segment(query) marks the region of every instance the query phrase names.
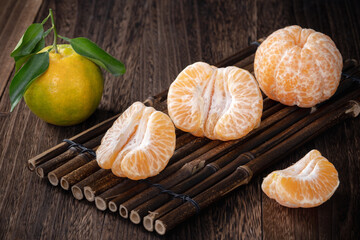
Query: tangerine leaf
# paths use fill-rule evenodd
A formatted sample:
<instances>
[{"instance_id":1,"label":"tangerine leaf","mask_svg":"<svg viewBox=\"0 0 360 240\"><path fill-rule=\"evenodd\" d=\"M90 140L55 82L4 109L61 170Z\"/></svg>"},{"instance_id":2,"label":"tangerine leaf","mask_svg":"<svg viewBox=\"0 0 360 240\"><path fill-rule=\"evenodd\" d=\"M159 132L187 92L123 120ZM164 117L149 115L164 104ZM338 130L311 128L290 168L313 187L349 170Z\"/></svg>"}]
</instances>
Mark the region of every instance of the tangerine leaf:
<instances>
[{"instance_id":1,"label":"tangerine leaf","mask_svg":"<svg viewBox=\"0 0 360 240\"><path fill-rule=\"evenodd\" d=\"M21 99L27 89L35 79L44 73L48 69L49 63L49 52L43 52L43 53L32 55L29 59L23 66L15 75L10 85L9 89L9 93L11 105L11 113L14 108Z\"/></svg>"},{"instance_id":2,"label":"tangerine leaf","mask_svg":"<svg viewBox=\"0 0 360 240\"><path fill-rule=\"evenodd\" d=\"M11 54L11 57L15 57L13 58L25 56L32 53L36 46L43 38L44 31L43 26L42 24L36 23L35 24L31 24L27 29L15 48Z\"/></svg>"},{"instance_id":3,"label":"tangerine leaf","mask_svg":"<svg viewBox=\"0 0 360 240\"><path fill-rule=\"evenodd\" d=\"M41 50L45 47L45 42L44 38L42 38L35 47L32 52L34 52L33 53L23 56L18 57L14 57L15 61L15 73L18 72L18 71L31 56L35 54Z\"/></svg>"},{"instance_id":4,"label":"tangerine leaf","mask_svg":"<svg viewBox=\"0 0 360 240\"><path fill-rule=\"evenodd\" d=\"M64 38L65 40L69 41L74 51L83 56L94 62L101 67L105 69L115 76L118 76L124 74L126 70L124 64L119 61L102 49L89 39L82 37L72 39Z\"/></svg>"}]
</instances>

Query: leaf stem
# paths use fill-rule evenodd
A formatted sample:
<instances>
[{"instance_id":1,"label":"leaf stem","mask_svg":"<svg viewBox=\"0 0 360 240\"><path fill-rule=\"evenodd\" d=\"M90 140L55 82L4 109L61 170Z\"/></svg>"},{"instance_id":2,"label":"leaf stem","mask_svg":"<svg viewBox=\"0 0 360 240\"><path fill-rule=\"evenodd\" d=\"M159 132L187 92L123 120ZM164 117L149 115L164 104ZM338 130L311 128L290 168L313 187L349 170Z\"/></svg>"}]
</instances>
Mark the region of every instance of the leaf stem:
<instances>
[{"instance_id":1,"label":"leaf stem","mask_svg":"<svg viewBox=\"0 0 360 240\"><path fill-rule=\"evenodd\" d=\"M55 23L52 9L49 9L49 12L51 20L54 36L53 47L55 51L55 53L58 53L57 42L57 36L58 38L57 31L55 25Z\"/></svg>"},{"instance_id":2,"label":"leaf stem","mask_svg":"<svg viewBox=\"0 0 360 240\"><path fill-rule=\"evenodd\" d=\"M41 24L44 25L49 18L50 17L50 13L42 22Z\"/></svg>"},{"instance_id":3,"label":"leaf stem","mask_svg":"<svg viewBox=\"0 0 360 240\"><path fill-rule=\"evenodd\" d=\"M71 40L72 39L59 35L58 36L58 37L66 41L70 42Z\"/></svg>"}]
</instances>

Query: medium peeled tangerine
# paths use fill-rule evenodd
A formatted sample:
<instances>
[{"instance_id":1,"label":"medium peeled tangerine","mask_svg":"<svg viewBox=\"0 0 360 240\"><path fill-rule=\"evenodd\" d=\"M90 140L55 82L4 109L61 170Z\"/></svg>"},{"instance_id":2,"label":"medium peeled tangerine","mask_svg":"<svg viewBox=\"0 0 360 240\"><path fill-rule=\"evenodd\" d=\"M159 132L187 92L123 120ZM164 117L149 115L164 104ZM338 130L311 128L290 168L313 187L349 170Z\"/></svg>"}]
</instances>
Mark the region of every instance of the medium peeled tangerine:
<instances>
[{"instance_id":1,"label":"medium peeled tangerine","mask_svg":"<svg viewBox=\"0 0 360 240\"><path fill-rule=\"evenodd\" d=\"M268 197L276 200L280 204L287 207L296 208L300 207L304 208L315 207L320 205L326 201L332 196L339 185L338 173L333 164L323 157L320 152L316 150L312 150L296 163L285 169L272 172L264 179L261 188Z\"/></svg>"},{"instance_id":2,"label":"medium peeled tangerine","mask_svg":"<svg viewBox=\"0 0 360 240\"><path fill-rule=\"evenodd\" d=\"M341 55L334 42L329 37L322 33L309 29L303 29L298 26L291 26L276 31L269 36L258 48L255 55L254 66L254 72L261 89L269 98L290 106L295 105L302 107L311 107L331 97L335 92L339 84L343 64Z\"/></svg>"},{"instance_id":3,"label":"medium peeled tangerine","mask_svg":"<svg viewBox=\"0 0 360 240\"><path fill-rule=\"evenodd\" d=\"M177 77L171 85L169 89L167 104L168 104L168 112L176 127L184 131L189 132L196 136L205 136L213 140L217 139L222 141L238 139L244 136L260 124L263 106L263 99L259 88L255 79L248 71L235 67L217 68L206 63L201 62L197 62L185 68Z\"/></svg>"},{"instance_id":4,"label":"medium peeled tangerine","mask_svg":"<svg viewBox=\"0 0 360 240\"><path fill-rule=\"evenodd\" d=\"M150 107L146 107L143 103L135 102L115 121L112 127L108 130L103 138L99 147L96 152L96 158L98 163L101 168L107 169L111 168L113 173L117 176L122 177L127 177L134 180L143 179L156 175L165 168L174 151L175 147L176 138L174 125L169 117L165 114Z\"/></svg>"}]
</instances>

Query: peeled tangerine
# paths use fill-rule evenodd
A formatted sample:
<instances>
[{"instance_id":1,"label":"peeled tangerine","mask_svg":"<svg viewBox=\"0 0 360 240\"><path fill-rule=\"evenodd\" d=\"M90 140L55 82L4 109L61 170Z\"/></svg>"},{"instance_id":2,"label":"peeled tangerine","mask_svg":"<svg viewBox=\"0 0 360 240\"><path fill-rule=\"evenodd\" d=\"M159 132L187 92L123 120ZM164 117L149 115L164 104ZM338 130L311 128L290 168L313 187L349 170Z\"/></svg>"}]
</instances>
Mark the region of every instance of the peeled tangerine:
<instances>
[{"instance_id":1,"label":"peeled tangerine","mask_svg":"<svg viewBox=\"0 0 360 240\"><path fill-rule=\"evenodd\" d=\"M312 150L301 159L293 165L283 170L275 171L271 173L263 180L262 189L268 197L276 200L280 204L287 207L296 208L300 207L305 208L319 206L331 197L339 185L338 173L333 164L330 163L327 159L322 156L320 152L316 150Z\"/></svg>"},{"instance_id":2,"label":"peeled tangerine","mask_svg":"<svg viewBox=\"0 0 360 240\"><path fill-rule=\"evenodd\" d=\"M176 138L174 125L169 117L165 114L150 107L146 107L143 103L135 102L115 121L112 127L108 130L103 138L99 147L96 152L97 160L100 167L106 169L111 169L114 174L120 177L127 177L134 180L143 179L156 175L165 168L174 151Z\"/></svg>"},{"instance_id":3,"label":"peeled tangerine","mask_svg":"<svg viewBox=\"0 0 360 240\"><path fill-rule=\"evenodd\" d=\"M300 107L311 107L331 97L335 92L339 84L343 64L341 55L331 38L322 33L309 29L303 29L298 26L291 26L276 31L269 36L258 48L255 55L254 66L254 73L262 91L270 98L287 105L296 105Z\"/></svg>"},{"instance_id":4,"label":"peeled tangerine","mask_svg":"<svg viewBox=\"0 0 360 240\"><path fill-rule=\"evenodd\" d=\"M176 127L184 131L189 132L196 136L205 136L211 139L216 139L226 141L241 138L260 124L263 105L262 95L255 79L248 71L235 67L217 68L206 63L202 62L197 62L185 68L177 77L170 87L167 100L168 106L168 112Z\"/></svg>"}]
</instances>

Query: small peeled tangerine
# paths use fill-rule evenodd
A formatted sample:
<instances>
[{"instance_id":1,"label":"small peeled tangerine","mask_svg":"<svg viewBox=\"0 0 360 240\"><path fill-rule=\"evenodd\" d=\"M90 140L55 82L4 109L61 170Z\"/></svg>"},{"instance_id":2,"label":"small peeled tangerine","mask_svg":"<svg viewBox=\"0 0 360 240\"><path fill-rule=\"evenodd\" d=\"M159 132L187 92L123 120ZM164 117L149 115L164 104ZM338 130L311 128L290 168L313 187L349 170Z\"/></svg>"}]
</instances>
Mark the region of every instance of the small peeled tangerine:
<instances>
[{"instance_id":1,"label":"small peeled tangerine","mask_svg":"<svg viewBox=\"0 0 360 240\"><path fill-rule=\"evenodd\" d=\"M205 136L211 139L224 141L238 139L244 136L260 124L263 106L263 101L261 92L255 79L248 71L235 67L217 68L206 63L202 62L197 62L185 68L177 77L170 87L167 100L168 106L168 112L176 127L197 136Z\"/></svg>"},{"instance_id":2,"label":"small peeled tangerine","mask_svg":"<svg viewBox=\"0 0 360 240\"><path fill-rule=\"evenodd\" d=\"M276 200L280 204L287 207L296 208L300 207L305 208L315 207L320 205L326 201L332 196L339 185L338 173L333 164L323 157L320 152L316 150L312 150L301 159L293 165L285 169L272 172L264 179L261 188L268 197Z\"/></svg>"},{"instance_id":3,"label":"small peeled tangerine","mask_svg":"<svg viewBox=\"0 0 360 240\"><path fill-rule=\"evenodd\" d=\"M115 121L112 127L108 130L103 138L99 147L96 152L96 158L98 163L101 168L107 169L111 168L113 173L117 176L122 177L127 177L134 180L143 179L156 175L165 168L175 149L176 136L175 133L175 128L170 118L165 114L150 107L146 107L143 103L135 102Z\"/></svg>"},{"instance_id":4,"label":"small peeled tangerine","mask_svg":"<svg viewBox=\"0 0 360 240\"><path fill-rule=\"evenodd\" d=\"M300 107L311 107L330 98L335 92L339 84L343 64L341 55L334 42L329 37L322 33L309 29L304 29L298 26L290 26L274 32L260 45L256 52L254 62L254 72L261 89L269 98L280 102L286 105L296 105Z\"/></svg>"}]
</instances>

